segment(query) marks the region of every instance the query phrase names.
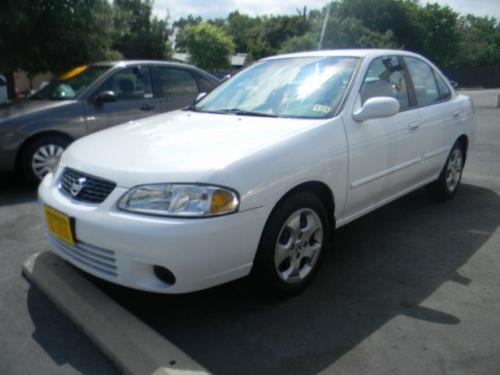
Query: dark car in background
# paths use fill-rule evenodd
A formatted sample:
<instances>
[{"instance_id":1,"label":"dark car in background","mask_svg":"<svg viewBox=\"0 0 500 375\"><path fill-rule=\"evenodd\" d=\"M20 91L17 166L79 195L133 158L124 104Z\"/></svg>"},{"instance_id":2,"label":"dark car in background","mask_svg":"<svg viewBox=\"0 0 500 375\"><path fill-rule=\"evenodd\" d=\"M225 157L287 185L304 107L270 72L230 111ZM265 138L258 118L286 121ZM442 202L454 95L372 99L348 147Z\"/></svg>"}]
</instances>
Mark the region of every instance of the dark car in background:
<instances>
[{"instance_id":1,"label":"dark car in background","mask_svg":"<svg viewBox=\"0 0 500 375\"><path fill-rule=\"evenodd\" d=\"M120 61L118 62L104 62L78 67L59 77L26 99L0 106L0 171L19 170L28 182L36 183L54 168L64 150L73 140L109 127L148 116L181 108L191 104L199 94L211 91L220 81L215 77L191 65L158 61Z\"/></svg>"}]
</instances>

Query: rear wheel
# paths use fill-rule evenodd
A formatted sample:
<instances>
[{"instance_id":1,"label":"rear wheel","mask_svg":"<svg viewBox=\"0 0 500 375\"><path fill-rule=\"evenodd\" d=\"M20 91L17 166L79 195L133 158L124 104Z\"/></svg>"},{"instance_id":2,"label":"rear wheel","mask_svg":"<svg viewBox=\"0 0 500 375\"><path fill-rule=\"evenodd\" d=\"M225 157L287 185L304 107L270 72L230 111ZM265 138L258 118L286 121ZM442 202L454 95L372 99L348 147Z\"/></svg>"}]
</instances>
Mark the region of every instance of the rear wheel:
<instances>
[{"instance_id":1,"label":"rear wheel","mask_svg":"<svg viewBox=\"0 0 500 375\"><path fill-rule=\"evenodd\" d=\"M253 273L259 283L280 293L295 293L301 291L312 279L316 273L321 259L322 251L326 244L329 237L328 221L326 211L320 199L311 193L299 193L289 197L274 210L264 230L255 261Z\"/></svg>"},{"instance_id":2,"label":"rear wheel","mask_svg":"<svg viewBox=\"0 0 500 375\"><path fill-rule=\"evenodd\" d=\"M69 144L69 140L61 136L55 135L50 135L36 139L25 146L22 151L20 162L20 170L26 182L32 185L38 184L42 180L45 175L54 170L63 152Z\"/></svg>"},{"instance_id":3,"label":"rear wheel","mask_svg":"<svg viewBox=\"0 0 500 375\"><path fill-rule=\"evenodd\" d=\"M427 188L432 197L443 201L452 199L459 187L465 162L465 150L463 145L461 142L457 142L452 149L449 155L445 165L438 179L434 183L429 184Z\"/></svg>"}]
</instances>

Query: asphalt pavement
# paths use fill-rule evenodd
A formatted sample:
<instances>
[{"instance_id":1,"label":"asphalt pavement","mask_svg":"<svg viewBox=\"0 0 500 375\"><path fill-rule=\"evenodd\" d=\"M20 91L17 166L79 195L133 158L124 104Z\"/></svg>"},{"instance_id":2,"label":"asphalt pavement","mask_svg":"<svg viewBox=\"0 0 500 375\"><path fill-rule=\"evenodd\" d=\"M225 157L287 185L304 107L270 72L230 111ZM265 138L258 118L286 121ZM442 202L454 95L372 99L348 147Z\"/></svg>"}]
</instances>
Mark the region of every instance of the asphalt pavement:
<instances>
[{"instance_id":1,"label":"asphalt pavement","mask_svg":"<svg viewBox=\"0 0 500 375\"><path fill-rule=\"evenodd\" d=\"M21 275L22 262L31 254L47 248L47 244L39 217L39 211L34 190L25 188L13 174L0 174L0 358L0 375L63 375L76 374L109 375L118 373L105 356L98 351L83 333L77 330L76 326L59 311L40 290L28 283Z\"/></svg>"},{"instance_id":2,"label":"asphalt pavement","mask_svg":"<svg viewBox=\"0 0 500 375\"><path fill-rule=\"evenodd\" d=\"M317 278L303 294L289 299L278 299L253 289L246 279L206 291L182 296L163 296L133 291L94 280L107 293L210 370L217 374L364 374L500 374L500 188L500 109L480 108L478 114L478 139L470 153L462 185L455 199L447 203L434 203L421 189L338 230ZM47 248L39 218L34 192L23 188L8 174L0 176L0 345L0 374L113 374L116 370L68 320L56 310L43 294L20 276L21 262L30 254Z\"/></svg>"}]
</instances>

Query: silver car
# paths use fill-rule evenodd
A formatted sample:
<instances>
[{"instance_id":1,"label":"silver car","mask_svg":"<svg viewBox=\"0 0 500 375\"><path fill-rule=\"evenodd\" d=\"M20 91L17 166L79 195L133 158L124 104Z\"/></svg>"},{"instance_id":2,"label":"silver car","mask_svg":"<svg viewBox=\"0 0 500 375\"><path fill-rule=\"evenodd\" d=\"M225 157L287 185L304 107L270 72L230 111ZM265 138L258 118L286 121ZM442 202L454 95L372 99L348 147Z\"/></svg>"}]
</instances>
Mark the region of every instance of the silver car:
<instances>
[{"instance_id":1,"label":"silver car","mask_svg":"<svg viewBox=\"0 0 500 375\"><path fill-rule=\"evenodd\" d=\"M78 67L59 77L28 98L17 102L0 106L0 171L18 170L29 183L36 183L56 165L60 156L64 150L73 140L103 129L130 121L184 107L191 104L200 93L211 91L220 82L217 78L195 67L185 64L156 61L122 61L118 62L104 62Z\"/></svg>"}]
</instances>

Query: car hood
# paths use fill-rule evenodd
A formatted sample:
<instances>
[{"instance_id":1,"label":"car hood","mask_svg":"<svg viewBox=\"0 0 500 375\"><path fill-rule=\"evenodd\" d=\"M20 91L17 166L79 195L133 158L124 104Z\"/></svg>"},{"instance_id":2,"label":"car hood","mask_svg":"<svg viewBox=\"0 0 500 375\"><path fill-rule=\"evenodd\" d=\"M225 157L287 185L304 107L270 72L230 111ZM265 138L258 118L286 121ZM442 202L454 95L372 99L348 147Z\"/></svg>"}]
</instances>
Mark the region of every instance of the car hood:
<instances>
[{"instance_id":1,"label":"car hood","mask_svg":"<svg viewBox=\"0 0 500 375\"><path fill-rule=\"evenodd\" d=\"M202 113L186 111L177 111L125 124L83 138L73 143L63 155L62 164L87 173L114 181L121 187L129 187L148 183L171 182L209 182L210 173L219 172L233 163L314 127L321 122L316 120L270 118Z\"/></svg>"},{"instance_id":2,"label":"car hood","mask_svg":"<svg viewBox=\"0 0 500 375\"><path fill-rule=\"evenodd\" d=\"M0 105L0 121L31 114L70 104L73 101L69 100L54 101L52 100L31 100L26 99Z\"/></svg>"}]
</instances>

